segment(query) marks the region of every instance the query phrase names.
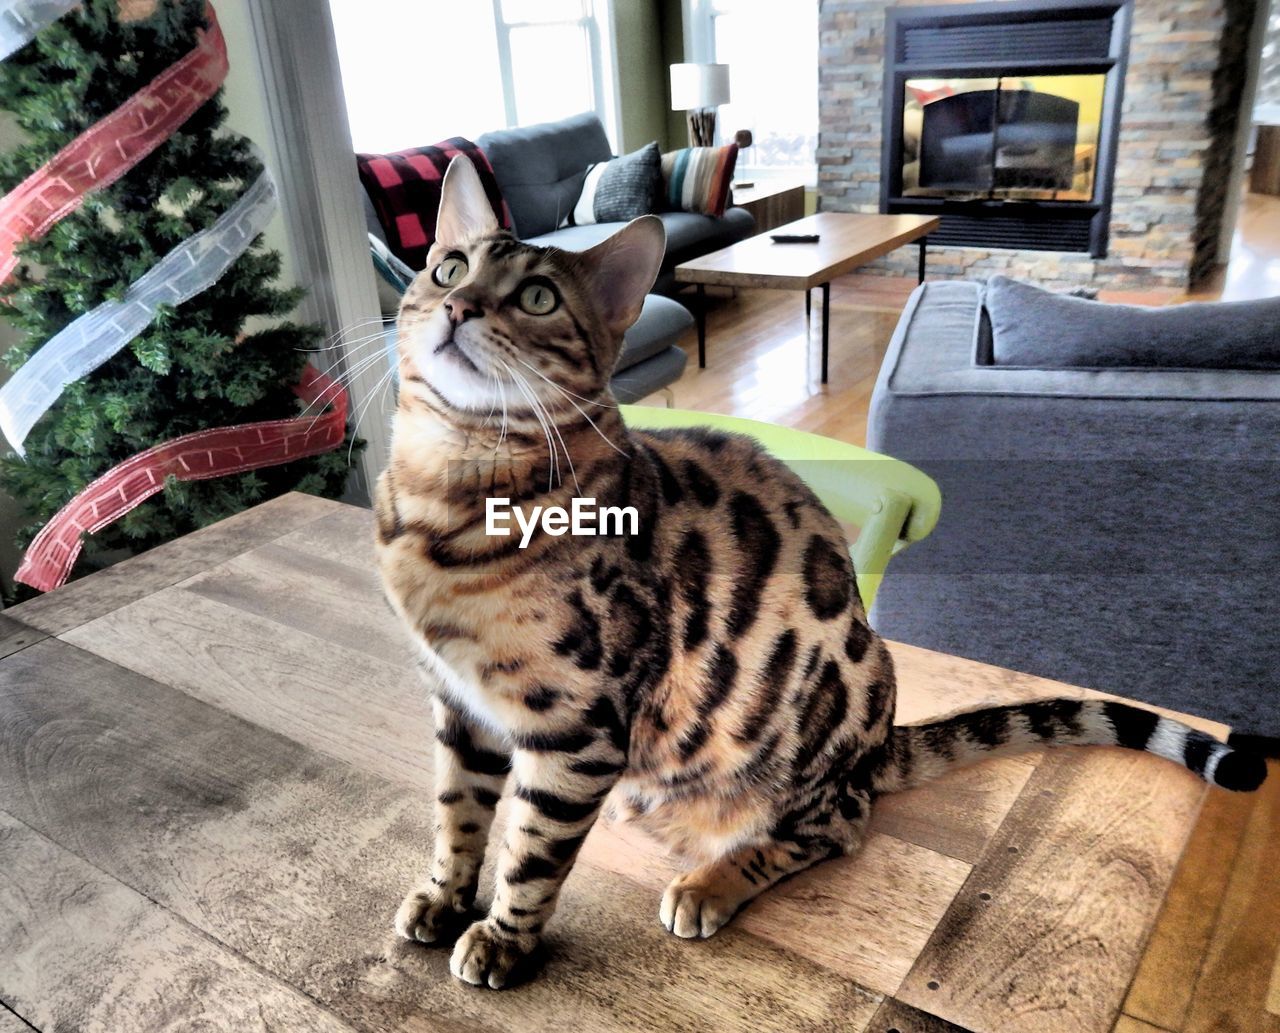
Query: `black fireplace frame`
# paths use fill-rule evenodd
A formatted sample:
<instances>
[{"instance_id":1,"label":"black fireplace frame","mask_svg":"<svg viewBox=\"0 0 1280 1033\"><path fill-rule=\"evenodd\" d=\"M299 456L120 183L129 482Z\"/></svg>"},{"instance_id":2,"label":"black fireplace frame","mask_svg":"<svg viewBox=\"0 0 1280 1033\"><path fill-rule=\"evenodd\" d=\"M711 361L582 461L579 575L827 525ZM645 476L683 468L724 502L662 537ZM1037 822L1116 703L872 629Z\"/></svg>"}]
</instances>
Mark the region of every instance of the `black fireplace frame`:
<instances>
[{"instance_id":1,"label":"black fireplace frame","mask_svg":"<svg viewBox=\"0 0 1280 1033\"><path fill-rule=\"evenodd\" d=\"M1115 167L1132 17L1132 0L996 0L974 4L888 8L886 15L880 210L885 213L914 213L940 216L941 226L929 237L931 243L959 246L1079 252L1101 259L1107 255ZM1092 201L935 198L903 195L902 172L904 85L911 78L983 78L1074 74L1106 74Z\"/></svg>"}]
</instances>

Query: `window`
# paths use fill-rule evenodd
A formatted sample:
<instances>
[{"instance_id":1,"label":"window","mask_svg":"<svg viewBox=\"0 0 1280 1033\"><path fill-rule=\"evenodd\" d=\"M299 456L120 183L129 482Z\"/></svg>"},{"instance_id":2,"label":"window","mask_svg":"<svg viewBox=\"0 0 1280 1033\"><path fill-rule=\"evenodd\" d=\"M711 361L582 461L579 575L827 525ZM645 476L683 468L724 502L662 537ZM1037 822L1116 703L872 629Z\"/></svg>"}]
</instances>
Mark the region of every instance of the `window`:
<instances>
[{"instance_id":1,"label":"window","mask_svg":"<svg viewBox=\"0 0 1280 1033\"><path fill-rule=\"evenodd\" d=\"M330 0L351 132L356 151L376 153L415 147L457 135L473 138L489 130L558 119L586 110L597 111L611 134L616 124L611 86L605 0Z\"/></svg>"},{"instance_id":2,"label":"window","mask_svg":"<svg viewBox=\"0 0 1280 1033\"><path fill-rule=\"evenodd\" d=\"M589 0L494 0L498 47L504 69L507 116L509 125L523 125L559 119L585 110L606 111L599 26Z\"/></svg>"},{"instance_id":3,"label":"window","mask_svg":"<svg viewBox=\"0 0 1280 1033\"><path fill-rule=\"evenodd\" d=\"M818 117L818 0L791 0L783 5L770 0L685 0L689 14L689 60L729 64L732 102L719 108L717 119L718 136L729 141L737 130L750 129L755 143L739 155L738 168L753 175L800 174L810 182L816 181L816 156Z\"/></svg>"}]
</instances>

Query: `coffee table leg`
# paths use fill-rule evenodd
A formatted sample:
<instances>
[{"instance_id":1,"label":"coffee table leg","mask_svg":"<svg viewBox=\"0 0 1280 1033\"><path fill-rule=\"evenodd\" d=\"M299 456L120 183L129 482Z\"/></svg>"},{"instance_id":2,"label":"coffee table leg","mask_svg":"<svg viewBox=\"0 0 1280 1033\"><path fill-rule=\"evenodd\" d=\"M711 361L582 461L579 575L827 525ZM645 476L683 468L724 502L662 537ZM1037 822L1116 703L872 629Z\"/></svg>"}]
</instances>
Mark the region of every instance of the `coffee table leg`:
<instances>
[{"instance_id":1,"label":"coffee table leg","mask_svg":"<svg viewBox=\"0 0 1280 1033\"><path fill-rule=\"evenodd\" d=\"M806 336L808 337L811 325L811 311L812 305L811 288L806 288L804 292L805 298L805 306Z\"/></svg>"},{"instance_id":2,"label":"coffee table leg","mask_svg":"<svg viewBox=\"0 0 1280 1033\"><path fill-rule=\"evenodd\" d=\"M706 368L706 296L704 284L699 283L696 287L697 298L696 309L696 316L698 339L699 368Z\"/></svg>"},{"instance_id":3,"label":"coffee table leg","mask_svg":"<svg viewBox=\"0 0 1280 1033\"><path fill-rule=\"evenodd\" d=\"M830 282L825 282L821 284L822 296L822 345L821 368L821 383L826 384L828 380L828 354L829 332L830 302Z\"/></svg>"},{"instance_id":4,"label":"coffee table leg","mask_svg":"<svg viewBox=\"0 0 1280 1033\"><path fill-rule=\"evenodd\" d=\"M926 260L927 236L919 239L918 278L918 284L922 284L925 280L926 266Z\"/></svg>"}]
</instances>

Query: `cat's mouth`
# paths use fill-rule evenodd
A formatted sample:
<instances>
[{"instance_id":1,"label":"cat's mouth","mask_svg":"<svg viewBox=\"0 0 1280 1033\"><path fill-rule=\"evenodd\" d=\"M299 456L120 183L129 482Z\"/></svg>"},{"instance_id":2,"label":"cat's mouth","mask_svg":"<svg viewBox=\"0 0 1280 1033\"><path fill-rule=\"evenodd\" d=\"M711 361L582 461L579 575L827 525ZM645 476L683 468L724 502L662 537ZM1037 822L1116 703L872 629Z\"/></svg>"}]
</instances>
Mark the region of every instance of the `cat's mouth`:
<instances>
[{"instance_id":1,"label":"cat's mouth","mask_svg":"<svg viewBox=\"0 0 1280 1033\"><path fill-rule=\"evenodd\" d=\"M449 355L454 357L468 369L476 374L480 374L480 370L475 362L467 353L454 335L451 335L434 349L433 355Z\"/></svg>"}]
</instances>

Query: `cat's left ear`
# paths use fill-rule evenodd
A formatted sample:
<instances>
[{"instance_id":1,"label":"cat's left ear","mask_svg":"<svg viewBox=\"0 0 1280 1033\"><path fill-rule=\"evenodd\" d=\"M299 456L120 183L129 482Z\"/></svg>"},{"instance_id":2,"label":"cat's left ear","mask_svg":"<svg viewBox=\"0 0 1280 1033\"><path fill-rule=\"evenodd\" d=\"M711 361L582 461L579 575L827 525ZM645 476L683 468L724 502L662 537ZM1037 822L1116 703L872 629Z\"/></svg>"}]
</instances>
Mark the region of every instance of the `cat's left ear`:
<instances>
[{"instance_id":1,"label":"cat's left ear","mask_svg":"<svg viewBox=\"0 0 1280 1033\"><path fill-rule=\"evenodd\" d=\"M470 159L463 155L457 155L450 163L446 171L441 188L441 198L436 227L436 241L447 247L458 247L470 239L494 233L499 227L479 176Z\"/></svg>"},{"instance_id":2,"label":"cat's left ear","mask_svg":"<svg viewBox=\"0 0 1280 1033\"><path fill-rule=\"evenodd\" d=\"M612 236L579 255L609 329L619 335L635 322L660 270L666 247L665 229L660 219L653 215L644 215L634 220Z\"/></svg>"}]
</instances>

